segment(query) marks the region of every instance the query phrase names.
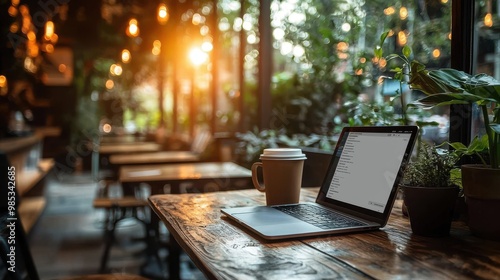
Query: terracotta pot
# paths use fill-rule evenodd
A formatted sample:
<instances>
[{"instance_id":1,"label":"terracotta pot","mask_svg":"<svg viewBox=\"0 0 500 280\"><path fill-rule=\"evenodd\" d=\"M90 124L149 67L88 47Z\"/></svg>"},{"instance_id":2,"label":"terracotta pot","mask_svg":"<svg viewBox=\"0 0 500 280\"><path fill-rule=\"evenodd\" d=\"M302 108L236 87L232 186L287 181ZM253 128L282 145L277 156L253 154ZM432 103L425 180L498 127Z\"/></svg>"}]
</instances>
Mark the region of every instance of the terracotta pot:
<instances>
[{"instance_id":1,"label":"terracotta pot","mask_svg":"<svg viewBox=\"0 0 500 280\"><path fill-rule=\"evenodd\" d=\"M413 234L425 236L432 236L437 237L449 235L454 210L459 190L457 186L441 188L429 188L409 186L402 186L403 190L403 197L408 213Z\"/></svg>"},{"instance_id":2,"label":"terracotta pot","mask_svg":"<svg viewBox=\"0 0 500 280\"><path fill-rule=\"evenodd\" d=\"M462 181L467 207L468 216L467 223L472 233L479 237L492 240L500 241L500 221L498 218L500 211L500 169L495 169L482 165L462 165Z\"/></svg>"}]
</instances>

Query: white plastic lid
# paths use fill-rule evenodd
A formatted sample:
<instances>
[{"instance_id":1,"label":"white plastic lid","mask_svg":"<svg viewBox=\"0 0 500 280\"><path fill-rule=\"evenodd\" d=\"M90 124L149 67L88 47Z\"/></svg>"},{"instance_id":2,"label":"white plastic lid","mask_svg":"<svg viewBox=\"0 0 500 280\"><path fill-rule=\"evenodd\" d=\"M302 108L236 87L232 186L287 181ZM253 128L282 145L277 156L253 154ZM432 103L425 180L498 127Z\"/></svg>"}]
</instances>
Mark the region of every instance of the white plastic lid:
<instances>
[{"instance_id":1,"label":"white plastic lid","mask_svg":"<svg viewBox=\"0 0 500 280\"><path fill-rule=\"evenodd\" d=\"M264 149L263 154L260 155L260 159L273 160L283 159L290 160L305 160L306 158L305 154L302 153L301 149L295 148L267 148L269 149Z\"/></svg>"}]
</instances>

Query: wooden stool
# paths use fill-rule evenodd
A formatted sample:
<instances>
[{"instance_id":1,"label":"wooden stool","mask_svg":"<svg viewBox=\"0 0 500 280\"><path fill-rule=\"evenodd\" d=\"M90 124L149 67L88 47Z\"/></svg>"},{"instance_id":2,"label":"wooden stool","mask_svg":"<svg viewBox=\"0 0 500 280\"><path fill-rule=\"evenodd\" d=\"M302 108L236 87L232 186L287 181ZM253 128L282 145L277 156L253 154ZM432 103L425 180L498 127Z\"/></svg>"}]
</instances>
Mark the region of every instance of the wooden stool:
<instances>
[{"instance_id":1,"label":"wooden stool","mask_svg":"<svg viewBox=\"0 0 500 280\"><path fill-rule=\"evenodd\" d=\"M131 196L119 197L107 197L106 195L109 190L110 185L115 182L109 180L102 180L99 184L98 196L93 200L93 207L99 209L105 209L104 234L105 247L101 258L100 271L105 273L111 247L115 241L115 230L118 222L127 218L134 218L144 225L146 235L145 240L150 248L151 237L150 222L147 218L149 216L144 212L148 204L145 200ZM142 217L138 217L141 212Z\"/></svg>"}]
</instances>

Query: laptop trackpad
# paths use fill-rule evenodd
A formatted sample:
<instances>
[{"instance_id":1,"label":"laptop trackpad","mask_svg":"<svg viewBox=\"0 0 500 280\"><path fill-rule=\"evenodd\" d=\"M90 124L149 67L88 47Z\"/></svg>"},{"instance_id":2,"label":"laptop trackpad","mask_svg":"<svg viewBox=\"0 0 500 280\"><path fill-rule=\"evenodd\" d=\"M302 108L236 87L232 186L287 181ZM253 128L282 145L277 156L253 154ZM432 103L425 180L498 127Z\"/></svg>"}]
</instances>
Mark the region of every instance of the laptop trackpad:
<instances>
[{"instance_id":1,"label":"laptop trackpad","mask_svg":"<svg viewBox=\"0 0 500 280\"><path fill-rule=\"evenodd\" d=\"M260 211L252 213L245 213L233 214L234 217L258 231L267 236L277 236L298 234L310 232L316 232L319 230L317 227L299 220L293 217L276 210L270 209L270 211Z\"/></svg>"},{"instance_id":2,"label":"laptop trackpad","mask_svg":"<svg viewBox=\"0 0 500 280\"><path fill-rule=\"evenodd\" d=\"M293 217L278 211L270 209L270 211L259 211L251 213L243 213L233 214L233 216L247 224L258 226L263 225L274 225L279 224L296 223L300 221Z\"/></svg>"}]
</instances>

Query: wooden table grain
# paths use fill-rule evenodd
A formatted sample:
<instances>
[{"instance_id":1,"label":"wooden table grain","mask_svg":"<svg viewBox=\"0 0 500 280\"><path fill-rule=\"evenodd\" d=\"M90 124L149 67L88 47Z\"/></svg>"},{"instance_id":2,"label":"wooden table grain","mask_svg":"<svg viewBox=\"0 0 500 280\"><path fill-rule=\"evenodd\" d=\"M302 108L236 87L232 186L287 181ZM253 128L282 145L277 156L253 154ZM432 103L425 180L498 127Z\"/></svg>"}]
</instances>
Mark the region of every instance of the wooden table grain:
<instances>
[{"instance_id":1,"label":"wooden table grain","mask_svg":"<svg viewBox=\"0 0 500 280\"><path fill-rule=\"evenodd\" d=\"M471 235L466 225L462 222L453 222L452 229L449 237L437 238L423 237L412 234L408 219L401 214L401 202L397 201L387 225L383 229L370 232L316 237L274 242L268 242L228 220L221 214L220 209L226 207L261 205L265 204L265 195L255 190L240 190L234 191L201 194L155 195L149 198L150 206L166 225L170 233L203 273L210 279L374 279L500 279L500 243L477 238ZM301 201L314 201L318 188L302 189Z\"/></svg>"}]
</instances>

